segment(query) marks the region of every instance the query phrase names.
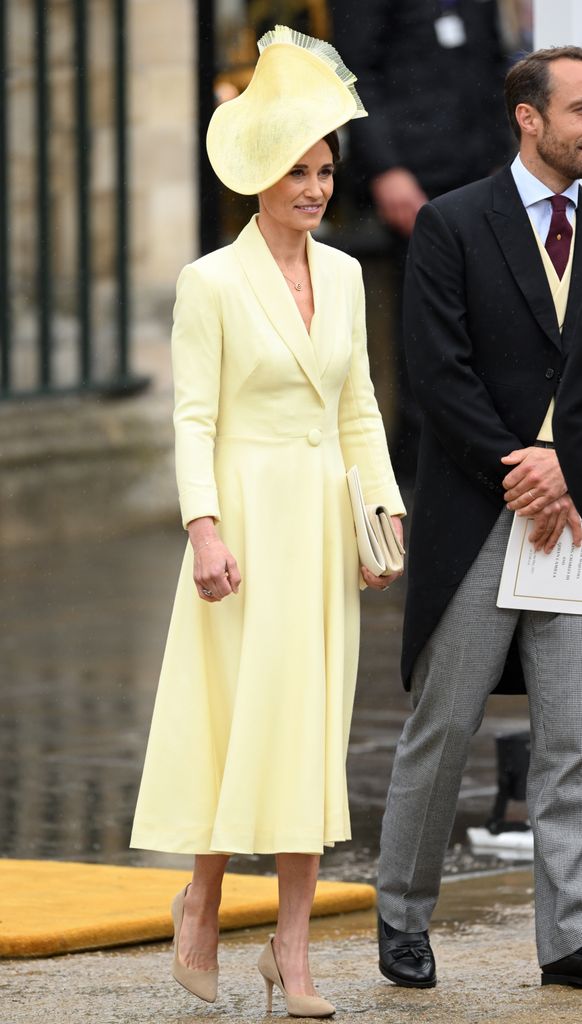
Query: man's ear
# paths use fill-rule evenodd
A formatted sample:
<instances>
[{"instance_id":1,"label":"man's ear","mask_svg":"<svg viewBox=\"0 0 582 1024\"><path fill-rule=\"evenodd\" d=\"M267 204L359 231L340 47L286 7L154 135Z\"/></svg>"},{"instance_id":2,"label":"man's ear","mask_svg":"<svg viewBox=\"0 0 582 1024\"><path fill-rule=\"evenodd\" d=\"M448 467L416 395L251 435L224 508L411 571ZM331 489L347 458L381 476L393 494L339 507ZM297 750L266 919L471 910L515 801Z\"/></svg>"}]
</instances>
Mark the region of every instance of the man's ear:
<instances>
[{"instance_id":1,"label":"man's ear","mask_svg":"<svg viewBox=\"0 0 582 1024\"><path fill-rule=\"evenodd\" d=\"M533 105L526 103L521 103L516 106L515 113L515 117L523 135L527 135L533 137L538 134L542 123L542 118L539 112Z\"/></svg>"}]
</instances>

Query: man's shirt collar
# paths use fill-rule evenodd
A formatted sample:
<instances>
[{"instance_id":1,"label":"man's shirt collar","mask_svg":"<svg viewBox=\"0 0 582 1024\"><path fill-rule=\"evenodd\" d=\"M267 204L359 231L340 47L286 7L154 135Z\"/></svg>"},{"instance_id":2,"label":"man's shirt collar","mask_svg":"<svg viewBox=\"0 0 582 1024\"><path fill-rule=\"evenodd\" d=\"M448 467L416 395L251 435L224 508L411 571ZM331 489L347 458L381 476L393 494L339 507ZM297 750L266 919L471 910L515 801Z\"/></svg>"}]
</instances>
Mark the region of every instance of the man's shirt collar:
<instances>
[{"instance_id":1,"label":"man's shirt collar","mask_svg":"<svg viewBox=\"0 0 582 1024\"><path fill-rule=\"evenodd\" d=\"M541 181L526 168L518 154L511 165L511 169L519 194L526 209L539 201L550 198L554 193ZM579 183L576 179L562 194L567 198L577 207L579 194Z\"/></svg>"}]
</instances>

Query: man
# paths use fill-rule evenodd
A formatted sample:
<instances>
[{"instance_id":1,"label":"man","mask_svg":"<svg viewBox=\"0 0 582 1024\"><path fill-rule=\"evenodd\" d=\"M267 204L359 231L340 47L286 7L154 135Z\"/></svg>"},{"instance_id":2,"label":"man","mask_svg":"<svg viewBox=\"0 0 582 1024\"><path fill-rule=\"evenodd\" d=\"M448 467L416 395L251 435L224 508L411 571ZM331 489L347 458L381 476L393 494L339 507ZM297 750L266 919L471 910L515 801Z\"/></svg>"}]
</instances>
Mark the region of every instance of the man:
<instances>
[{"instance_id":1,"label":"man","mask_svg":"<svg viewBox=\"0 0 582 1024\"><path fill-rule=\"evenodd\" d=\"M497 2L488 0L367 0L365 8L348 0L333 0L334 34L338 48L358 78L357 88L370 115L349 126L353 152L350 166L361 173L369 188L379 220L390 229L390 253L398 395L398 420L390 449L398 472L408 478L414 477L420 418L406 375L400 325L403 272L407 247L417 213L427 199L466 184L500 168L510 154L509 135L503 109L502 89L506 63L498 29Z\"/></svg>"},{"instance_id":2,"label":"man","mask_svg":"<svg viewBox=\"0 0 582 1024\"><path fill-rule=\"evenodd\" d=\"M557 397L554 418L554 430L557 454L570 492L577 508L582 510L582 337L578 337L575 350L571 353Z\"/></svg>"},{"instance_id":3,"label":"man","mask_svg":"<svg viewBox=\"0 0 582 1024\"><path fill-rule=\"evenodd\" d=\"M543 982L582 985L582 616L496 608L496 598L513 512L534 518L531 536L538 547L550 551L567 522L578 545L582 541L581 519L568 492L552 440L553 397L571 347L582 342L582 231L573 239L580 194L576 180L582 173L582 48L569 47L535 52L513 67L506 78L506 104L521 149L513 164L497 174L436 199L421 209L411 243L405 293L405 334L411 381L424 415L410 549L409 584L404 628L403 677L412 690L414 709L398 746L383 826L378 892L380 970L396 984L429 987L437 982L427 929L436 898L469 741L481 722L488 694L520 664L529 696L532 733L529 806L535 841L537 943Z\"/></svg>"}]
</instances>

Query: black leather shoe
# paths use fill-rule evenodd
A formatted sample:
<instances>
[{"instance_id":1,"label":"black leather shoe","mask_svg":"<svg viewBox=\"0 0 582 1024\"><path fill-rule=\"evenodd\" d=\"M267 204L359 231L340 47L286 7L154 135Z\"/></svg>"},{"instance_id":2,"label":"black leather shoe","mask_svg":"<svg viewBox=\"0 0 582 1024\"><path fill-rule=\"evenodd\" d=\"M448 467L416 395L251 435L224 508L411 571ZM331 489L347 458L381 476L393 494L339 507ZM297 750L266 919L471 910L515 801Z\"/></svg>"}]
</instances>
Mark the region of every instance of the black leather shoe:
<instances>
[{"instance_id":1,"label":"black leather shoe","mask_svg":"<svg viewBox=\"0 0 582 1024\"><path fill-rule=\"evenodd\" d=\"M391 927L378 916L379 966L380 972L388 979L398 985L406 987L429 988L435 987L437 982L435 958L430 945L428 931L418 932L403 932Z\"/></svg>"},{"instance_id":2,"label":"black leather shoe","mask_svg":"<svg viewBox=\"0 0 582 1024\"><path fill-rule=\"evenodd\" d=\"M576 951L569 955L556 961L542 966L541 985L553 984L558 984L582 987L582 947Z\"/></svg>"}]
</instances>

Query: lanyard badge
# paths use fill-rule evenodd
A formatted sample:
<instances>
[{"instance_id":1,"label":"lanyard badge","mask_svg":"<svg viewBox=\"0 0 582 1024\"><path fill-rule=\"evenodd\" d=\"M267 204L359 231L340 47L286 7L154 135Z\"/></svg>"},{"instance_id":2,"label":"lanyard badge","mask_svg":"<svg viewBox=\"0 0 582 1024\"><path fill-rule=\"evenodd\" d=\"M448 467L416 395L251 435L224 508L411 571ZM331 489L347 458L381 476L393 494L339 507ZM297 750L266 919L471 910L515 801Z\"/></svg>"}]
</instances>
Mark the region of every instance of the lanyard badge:
<instances>
[{"instance_id":1,"label":"lanyard badge","mask_svg":"<svg viewBox=\"0 0 582 1024\"><path fill-rule=\"evenodd\" d=\"M463 45L466 41L466 34L464 21L459 13L457 0L440 0L440 13L434 23L435 32L439 45L444 48L449 49L456 48Z\"/></svg>"}]
</instances>

